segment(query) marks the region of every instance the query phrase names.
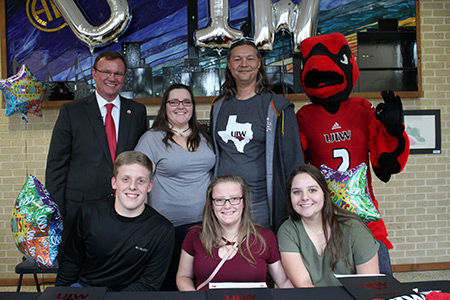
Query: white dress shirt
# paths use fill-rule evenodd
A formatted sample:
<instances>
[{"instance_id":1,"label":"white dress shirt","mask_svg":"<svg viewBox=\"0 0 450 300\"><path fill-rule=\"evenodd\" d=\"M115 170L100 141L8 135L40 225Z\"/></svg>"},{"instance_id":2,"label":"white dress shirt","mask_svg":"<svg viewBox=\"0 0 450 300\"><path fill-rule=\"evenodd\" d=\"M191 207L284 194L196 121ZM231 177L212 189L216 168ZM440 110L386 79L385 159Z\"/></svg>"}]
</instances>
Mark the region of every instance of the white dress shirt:
<instances>
[{"instance_id":1,"label":"white dress shirt","mask_svg":"<svg viewBox=\"0 0 450 300\"><path fill-rule=\"evenodd\" d=\"M97 91L95 92L98 105L102 116L103 122L104 125L107 112L106 104L112 103L114 106L111 113L114 121L116 132L116 141L118 141L119 126L120 114L120 106L121 104L119 95L111 102L109 102L101 96L99 95Z\"/></svg>"}]
</instances>

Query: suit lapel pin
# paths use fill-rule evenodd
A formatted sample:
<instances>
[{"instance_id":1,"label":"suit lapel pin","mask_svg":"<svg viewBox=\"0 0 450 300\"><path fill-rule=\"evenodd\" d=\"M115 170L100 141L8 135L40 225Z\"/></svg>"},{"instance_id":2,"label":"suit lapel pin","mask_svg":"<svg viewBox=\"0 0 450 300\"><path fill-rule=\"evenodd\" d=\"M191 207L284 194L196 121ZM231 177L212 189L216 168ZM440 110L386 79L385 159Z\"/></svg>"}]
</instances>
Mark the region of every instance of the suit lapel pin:
<instances>
[{"instance_id":1,"label":"suit lapel pin","mask_svg":"<svg viewBox=\"0 0 450 300\"><path fill-rule=\"evenodd\" d=\"M129 114L131 114L131 110L127 110L127 114L131 115Z\"/></svg>"}]
</instances>

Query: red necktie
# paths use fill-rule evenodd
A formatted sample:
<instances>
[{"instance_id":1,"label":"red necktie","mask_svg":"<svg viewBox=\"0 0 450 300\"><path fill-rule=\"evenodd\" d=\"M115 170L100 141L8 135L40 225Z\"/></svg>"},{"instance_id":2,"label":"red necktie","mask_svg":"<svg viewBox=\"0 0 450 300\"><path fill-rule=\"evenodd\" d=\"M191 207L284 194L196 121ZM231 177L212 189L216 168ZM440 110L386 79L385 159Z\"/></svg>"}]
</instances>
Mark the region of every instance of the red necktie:
<instances>
[{"instance_id":1,"label":"red necktie","mask_svg":"<svg viewBox=\"0 0 450 300\"><path fill-rule=\"evenodd\" d=\"M114 104L106 104L107 112L105 120L105 129L107 137L109 147L111 156L112 157L112 161L114 164L115 158L117 145L116 140L116 132L114 120L111 113L114 106Z\"/></svg>"}]
</instances>

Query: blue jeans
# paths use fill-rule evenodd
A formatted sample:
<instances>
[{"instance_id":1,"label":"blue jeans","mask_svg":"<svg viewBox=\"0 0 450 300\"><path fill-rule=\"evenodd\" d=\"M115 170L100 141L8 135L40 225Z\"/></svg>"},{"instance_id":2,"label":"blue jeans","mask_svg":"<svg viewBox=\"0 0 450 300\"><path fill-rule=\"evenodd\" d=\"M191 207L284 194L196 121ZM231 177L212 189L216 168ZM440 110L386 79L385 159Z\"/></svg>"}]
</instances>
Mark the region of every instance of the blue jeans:
<instances>
[{"instance_id":1,"label":"blue jeans","mask_svg":"<svg viewBox=\"0 0 450 300\"><path fill-rule=\"evenodd\" d=\"M379 265L380 273L392 276L392 269L390 259L389 252L385 244L381 241L377 240L380 246L378 252Z\"/></svg>"}]
</instances>

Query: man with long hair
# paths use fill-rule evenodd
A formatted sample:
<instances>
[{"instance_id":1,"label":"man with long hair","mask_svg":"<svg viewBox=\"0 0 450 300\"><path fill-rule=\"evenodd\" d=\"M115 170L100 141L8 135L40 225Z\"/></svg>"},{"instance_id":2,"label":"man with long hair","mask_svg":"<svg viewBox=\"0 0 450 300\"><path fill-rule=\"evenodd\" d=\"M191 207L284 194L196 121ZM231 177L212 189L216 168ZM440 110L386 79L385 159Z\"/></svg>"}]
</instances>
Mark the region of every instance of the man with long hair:
<instances>
[{"instance_id":1,"label":"man with long hair","mask_svg":"<svg viewBox=\"0 0 450 300\"><path fill-rule=\"evenodd\" d=\"M277 229L281 224L287 215L284 201L285 193L286 179L294 167L303 164L303 155L298 134L298 127L294 112L294 105L284 98L279 96L272 91L272 86L266 72L261 55L253 42L243 39L233 44L227 56L226 80L223 85L223 95L218 97L213 101L211 111L210 132L215 145L216 157L215 175L232 174L244 178L251 188L253 199L253 217L255 222L267 228Z\"/></svg>"}]
</instances>

